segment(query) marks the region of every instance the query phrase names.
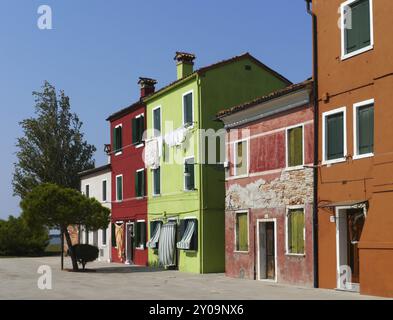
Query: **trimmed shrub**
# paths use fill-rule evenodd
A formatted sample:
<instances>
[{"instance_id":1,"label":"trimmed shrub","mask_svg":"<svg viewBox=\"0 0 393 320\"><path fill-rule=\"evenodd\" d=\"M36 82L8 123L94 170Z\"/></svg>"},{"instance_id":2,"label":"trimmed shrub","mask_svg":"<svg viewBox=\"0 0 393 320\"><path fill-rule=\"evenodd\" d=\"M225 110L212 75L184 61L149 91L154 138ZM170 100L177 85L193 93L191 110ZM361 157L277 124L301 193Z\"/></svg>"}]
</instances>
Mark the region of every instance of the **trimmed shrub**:
<instances>
[{"instance_id":1,"label":"trimmed shrub","mask_svg":"<svg viewBox=\"0 0 393 320\"><path fill-rule=\"evenodd\" d=\"M99 253L99 249L95 246L94 246L87 244L77 244L73 246L73 249L75 253L77 261L81 264L82 264L83 270L84 270L87 263L90 262L95 261L98 257Z\"/></svg>"}]
</instances>

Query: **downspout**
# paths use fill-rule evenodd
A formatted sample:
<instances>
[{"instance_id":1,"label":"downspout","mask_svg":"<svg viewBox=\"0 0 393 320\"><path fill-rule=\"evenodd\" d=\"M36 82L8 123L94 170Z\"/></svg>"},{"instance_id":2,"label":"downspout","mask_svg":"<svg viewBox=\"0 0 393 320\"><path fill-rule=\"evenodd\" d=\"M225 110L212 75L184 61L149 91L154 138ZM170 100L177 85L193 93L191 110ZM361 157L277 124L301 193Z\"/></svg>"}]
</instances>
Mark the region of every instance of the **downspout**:
<instances>
[{"instance_id":1,"label":"downspout","mask_svg":"<svg viewBox=\"0 0 393 320\"><path fill-rule=\"evenodd\" d=\"M312 0L305 0L307 4L307 12L312 18L313 46L313 93L314 115L314 155L313 178L313 261L314 288L319 288L319 266L318 261L319 257L318 244L318 178L319 166L318 168L319 160L319 133L319 111L318 88L318 57L317 16L313 12L311 7L312 3Z\"/></svg>"},{"instance_id":2,"label":"downspout","mask_svg":"<svg viewBox=\"0 0 393 320\"><path fill-rule=\"evenodd\" d=\"M201 232L198 232L201 244L200 249L200 268L202 275L204 272L203 256L204 252L204 232L205 232L203 223L204 219L204 211L203 188L203 172L202 174L203 167L200 163L201 148L200 133L197 129L198 148L198 152L199 174L199 190L198 190L200 202L199 215L200 224L199 225ZM197 75L198 99L198 129L200 129L202 125L201 116L201 107L202 103L201 88L201 79L199 75Z\"/></svg>"}]
</instances>

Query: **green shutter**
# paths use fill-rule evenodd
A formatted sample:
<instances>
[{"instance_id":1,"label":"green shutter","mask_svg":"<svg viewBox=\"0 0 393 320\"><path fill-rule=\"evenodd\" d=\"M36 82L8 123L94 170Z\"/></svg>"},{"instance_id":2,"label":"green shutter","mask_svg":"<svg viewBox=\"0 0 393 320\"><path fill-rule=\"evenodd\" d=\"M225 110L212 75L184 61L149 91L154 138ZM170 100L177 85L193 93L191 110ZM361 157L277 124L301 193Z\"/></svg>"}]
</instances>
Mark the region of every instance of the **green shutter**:
<instances>
[{"instance_id":1,"label":"green shutter","mask_svg":"<svg viewBox=\"0 0 393 320\"><path fill-rule=\"evenodd\" d=\"M184 120L185 124L192 124L193 122L192 106L193 94L191 93L184 96Z\"/></svg>"},{"instance_id":2,"label":"green shutter","mask_svg":"<svg viewBox=\"0 0 393 320\"><path fill-rule=\"evenodd\" d=\"M288 130L288 166L290 167L299 166L303 164L303 128L301 127L300 127Z\"/></svg>"},{"instance_id":3,"label":"green shutter","mask_svg":"<svg viewBox=\"0 0 393 320\"><path fill-rule=\"evenodd\" d=\"M138 222L134 223L134 237L133 246L135 247L139 247L140 243L140 232L139 227L140 229L140 224L141 223Z\"/></svg>"},{"instance_id":4,"label":"green shutter","mask_svg":"<svg viewBox=\"0 0 393 320\"><path fill-rule=\"evenodd\" d=\"M350 53L371 45L370 6L369 0L359 0L350 6L352 14L352 29L345 29L346 41L346 53Z\"/></svg>"},{"instance_id":5,"label":"green shutter","mask_svg":"<svg viewBox=\"0 0 393 320\"><path fill-rule=\"evenodd\" d=\"M156 194L157 195L161 193L160 190L160 168L158 168L153 171L154 187L154 194Z\"/></svg>"},{"instance_id":6,"label":"green shutter","mask_svg":"<svg viewBox=\"0 0 393 320\"><path fill-rule=\"evenodd\" d=\"M344 116L342 112L336 114L328 116L326 119L326 125L327 129L326 136L327 160L339 159L344 157Z\"/></svg>"},{"instance_id":7,"label":"green shutter","mask_svg":"<svg viewBox=\"0 0 393 320\"><path fill-rule=\"evenodd\" d=\"M185 164L185 173L187 174L185 177L185 182L186 190L193 190L195 189L195 185L194 162L193 158L192 160L190 159L191 160L187 160Z\"/></svg>"},{"instance_id":8,"label":"green shutter","mask_svg":"<svg viewBox=\"0 0 393 320\"><path fill-rule=\"evenodd\" d=\"M117 151L117 128L114 128L113 131L113 152L116 153Z\"/></svg>"},{"instance_id":9,"label":"green shutter","mask_svg":"<svg viewBox=\"0 0 393 320\"><path fill-rule=\"evenodd\" d=\"M140 225L141 225L140 236L141 246L142 244L144 249L146 245L146 222L141 222Z\"/></svg>"},{"instance_id":10,"label":"green shutter","mask_svg":"<svg viewBox=\"0 0 393 320\"><path fill-rule=\"evenodd\" d=\"M304 228L305 224L304 215L304 211L301 209L297 209L295 210L290 210L288 214L288 245L289 253L298 254L304 254Z\"/></svg>"},{"instance_id":11,"label":"green shutter","mask_svg":"<svg viewBox=\"0 0 393 320\"><path fill-rule=\"evenodd\" d=\"M117 246L116 241L115 227L115 223L112 222L111 225L111 237L112 247L115 248Z\"/></svg>"},{"instance_id":12,"label":"green shutter","mask_svg":"<svg viewBox=\"0 0 393 320\"><path fill-rule=\"evenodd\" d=\"M145 171L143 170L144 171L140 171L141 178L140 176L141 183L140 190L141 190L141 194L139 195L144 196L145 196Z\"/></svg>"},{"instance_id":13,"label":"green shutter","mask_svg":"<svg viewBox=\"0 0 393 320\"><path fill-rule=\"evenodd\" d=\"M117 200L119 201L123 200L123 193L122 186L123 188L122 181L122 177L117 177L116 180L117 178L116 184L117 182Z\"/></svg>"},{"instance_id":14,"label":"green shutter","mask_svg":"<svg viewBox=\"0 0 393 320\"><path fill-rule=\"evenodd\" d=\"M237 251L248 251L248 223L247 219L248 217L247 213L238 213L237 216Z\"/></svg>"},{"instance_id":15,"label":"green shutter","mask_svg":"<svg viewBox=\"0 0 393 320\"><path fill-rule=\"evenodd\" d=\"M140 197L139 190L139 173L137 172L135 172L135 195L136 197Z\"/></svg>"},{"instance_id":16,"label":"green shutter","mask_svg":"<svg viewBox=\"0 0 393 320\"><path fill-rule=\"evenodd\" d=\"M359 107L357 111L357 124L358 146L358 154L362 155L363 154L372 153L374 150L374 105L368 105L370 106Z\"/></svg>"},{"instance_id":17,"label":"green shutter","mask_svg":"<svg viewBox=\"0 0 393 320\"><path fill-rule=\"evenodd\" d=\"M139 117L139 143L142 143L143 141L143 134L145 129L144 126L145 128L144 116L140 116L142 117Z\"/></svg>"},{"instance_id":18,"label":"green shutter","mask_svg":"<svg viewBox=\"0 0 393 320\"><path fill-rule=\"evenodd\" d=\"M137 144L137 122L136 120L138 119L133 118L131 122L132 130L132 144Z\"/></svg>"},{"instance_id":19,"label":"green shutter","mask_svg":"<svg viewBox=\"0 0 393 320\"><path fill-rule=\"evenodd\" d=\"M123 148L122 141L122 127L120 127L122 126L118 127L118 151L122 151L122 146Z\"/></svg>"}]
</instances>

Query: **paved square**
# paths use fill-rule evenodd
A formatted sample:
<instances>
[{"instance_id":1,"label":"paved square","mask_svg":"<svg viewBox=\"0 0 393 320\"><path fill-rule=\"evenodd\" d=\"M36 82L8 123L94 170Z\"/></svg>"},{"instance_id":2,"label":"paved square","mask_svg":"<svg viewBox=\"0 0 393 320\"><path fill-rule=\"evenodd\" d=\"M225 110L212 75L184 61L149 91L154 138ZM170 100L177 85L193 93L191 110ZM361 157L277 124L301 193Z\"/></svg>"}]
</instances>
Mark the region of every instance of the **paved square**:
<instances>
[{"instance_id":1,"label":"paved square","mask_svg":"<svg viewBox=\"0 0 393 320\"><path fill-rule=\"evenodd\" d=\"M302 288L265 283L258 281L234 279L228 278L221 274L198 275L140 267L133 267L121 265L95 262L87 265L89 269L96 269L96 272L84 273L73 273L60 270L60 257L46 257L44 258L12 258L8 259L0 258L0 299L100 299L104 300L119 299L135 299L142 300L155 299L160 300L167 299L172 300L181 299L200 300L221 299L226 300L231 299L240 300L305 299L341 300L356 299L377 299L374 297L362 296L358 294L341 292L330 290ZM36 282L40 276L37 272L40 265L48 265L52 268L53 290L39 290ZM66 258L66 267L70 267L70 260Z\"/></svg>"}]
</instances>

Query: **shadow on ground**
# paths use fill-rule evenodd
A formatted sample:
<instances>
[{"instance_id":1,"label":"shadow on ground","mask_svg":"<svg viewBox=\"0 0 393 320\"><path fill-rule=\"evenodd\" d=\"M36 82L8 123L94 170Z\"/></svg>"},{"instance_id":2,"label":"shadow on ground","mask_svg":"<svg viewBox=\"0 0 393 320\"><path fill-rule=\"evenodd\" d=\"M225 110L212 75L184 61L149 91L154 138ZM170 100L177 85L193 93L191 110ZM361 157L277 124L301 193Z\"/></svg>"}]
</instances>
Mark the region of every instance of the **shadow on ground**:
<instances>
[{"instance_id":1,"label":"shadow on ground","mask_svg":"<svg viewBox=\"0 0 393 320\"><path fill-rule=\"evenodd\" d=\"M112 274L117 273L121 274L126 273L144 273L159 272L168 271L162 268L155 268L139 266L131 266L127 267L121 266L117 267L115 266L113 267L105 267L95 268L95 273L103 273Z\"/></svg>"}]
</instances>

